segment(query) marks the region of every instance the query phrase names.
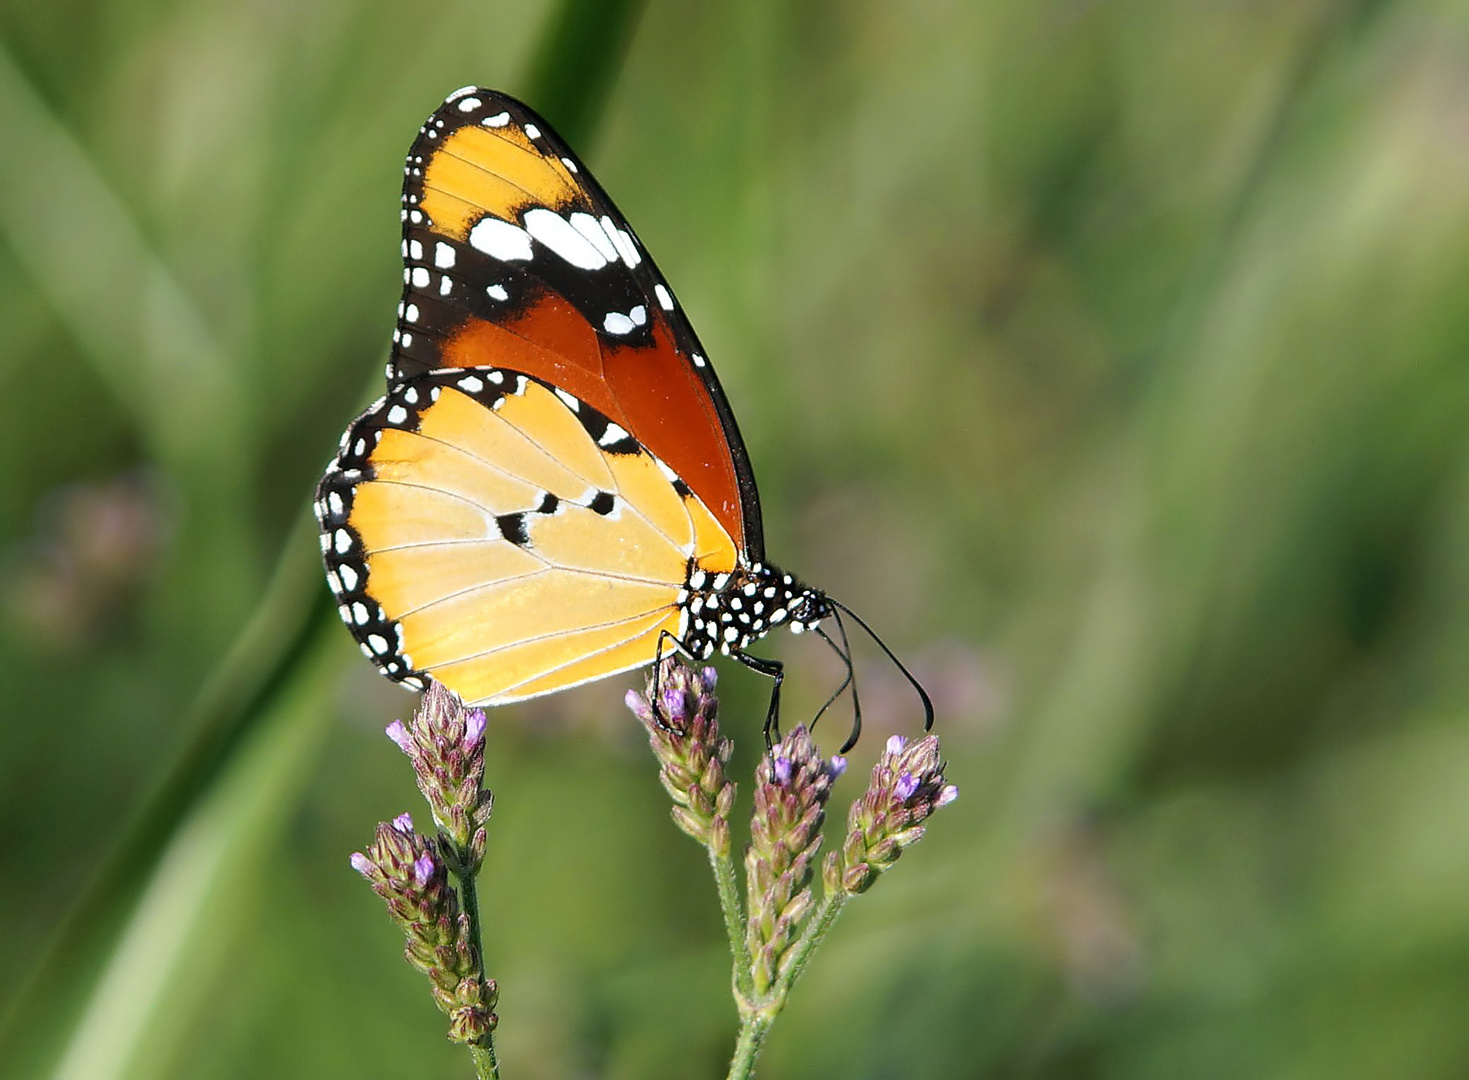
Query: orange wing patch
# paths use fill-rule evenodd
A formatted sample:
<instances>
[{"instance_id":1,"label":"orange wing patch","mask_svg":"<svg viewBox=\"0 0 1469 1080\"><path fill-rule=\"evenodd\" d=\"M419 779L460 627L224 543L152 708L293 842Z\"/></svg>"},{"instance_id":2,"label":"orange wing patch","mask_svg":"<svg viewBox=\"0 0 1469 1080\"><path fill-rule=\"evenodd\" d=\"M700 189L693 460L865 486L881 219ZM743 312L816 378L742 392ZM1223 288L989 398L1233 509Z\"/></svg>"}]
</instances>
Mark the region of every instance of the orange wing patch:
<instances>
[{"instance_id":1,"label":"orange wing patch","mask_svg":"<svg viewBox=\"0 0 1469 1080\"><path fill-rule=\"evenodd\" d=\"M463 241L474 223L487 213L514 224L528 207L539 205L563 209L578 201L579 187L561 160L542 153L516 124L506 123L499 126L464 126L443 137L423 166L423 193L420 204L438 233Z\"/></svg>"}]
</instances>

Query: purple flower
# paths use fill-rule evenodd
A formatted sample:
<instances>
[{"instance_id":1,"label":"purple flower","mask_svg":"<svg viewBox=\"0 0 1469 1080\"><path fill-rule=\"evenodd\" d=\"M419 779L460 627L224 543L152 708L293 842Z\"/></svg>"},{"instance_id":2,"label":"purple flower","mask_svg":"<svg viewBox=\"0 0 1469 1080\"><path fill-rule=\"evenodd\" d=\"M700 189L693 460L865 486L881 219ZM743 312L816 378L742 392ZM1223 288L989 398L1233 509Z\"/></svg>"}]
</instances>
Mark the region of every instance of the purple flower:
<instances>
[{"instance_id":1,"label":"purple flower","mask_svg":"<svg viewBox=\"0 0 1469 1080\"><path fill-rule=\"evenodd\" d=\"M890 737L872 772L870 783L864 795L852 804L848 817L848 832L840 853L829 854L823 870L827 889L841 889L850 894L862 893L897 860L902 851L923 837L926 819L938 808L950 804L958 795L957 786L946 783L938 738L932 735L911 742L900 734Z\"/></svg>"},{"instance_id":2,"label":"purple flower","mask_svg":"<svg viewBox=\"0 0 1469 1080\"><path fill-rule=\"evenodd\" d=\"M750 847L746 854L746 889L749 906L746 940L752 959L755 992L764 994L776 982L784 958L814 902L809 885L822 839L821 828L832 783L839 770L820 756L805 727L797 727L781 740L757 765Z\"/></svg>"},{"instance_id":3,"label":"purple flower","mask_svg":"<svg viewBox=\"0 0 1469 1080\"><path fill-rule=\"evenodd\" d=\"M484 711L480 709L473 709L467 714L465 720L465 734L463 742L463 748L466 753L472 753L482 742L487 725L487 720Z\"/></svg>"},{"instance_id":4,"label":"purple flower","mask_svg":"<svg viewBox=\"0 0 1469 1080\"><path fill-rule=\"evenodd\" d=\"M492 811L493 796L483 785L486 718L482 710L466 708L457 696L435 681L428 688L408 725L395 720L385 731L411 760L418 786L430 805L434 820L451 843L453 858L470 872L476 871L483 860L486 824Z\"/></svg>"},{"instance_id":5,"label":"purple flower","mask_svg":"<svg viewBox=\"0 0 1469 1080\"><path fill-rule=\"evenodd\" d=\"M374 840L365 852L353 853L350 862L385 902L389 914L406 936L405 956L409 963L429 977L433 996L441 1009L451 1017L451 1038L473 1042L491 1031L495 1024L496 991L493 981L483 979L472 939L468 915L461 910L455 890L449 884L446 865L439 856L436 843L414 832L406 814L378 826Z\"/></svg>"},{"instance_id":6,"label":"purple flower","mask_svg":"<svg viewBox=\"0 0 1469 1080\"><path fill-rule=\"evenodd\" d=\"M663 689L661 698L662 718L669 725L677 728L683 726L687 713L686 704L686 691L682 688L674 686L668 686Z\"/></svg>"},{"instance_id":7,"label":"purple flower","mask_svg":"<svg viewBox=\"0 0 1469 1080\"><path fill-rule=\"evenodd\" d=\"M728 818L736 791L723 771L733 747L720 733L718 721L718 701L712 690L717 680L713 667L697 671L672 656L657 666L644 694L628 691L625 702L643 725L660 768L660 780L674 802L672 817L680 829L719 855L728 855L730 838ZM656 688L659 706L656 718L651 704Z\"/></svg>"},{"instance_id":8,"label":"purple flower","mask_svg":"<svg viewBox=\"0 0 1469 1080\"><path fill-rule=\"evenodd\" d=\"M893 789L894 796L899 802L904 802L910 798L918 788L919 782L918 778L909 772L904 772L899 777Z\"/></svg>"}]
</instances>

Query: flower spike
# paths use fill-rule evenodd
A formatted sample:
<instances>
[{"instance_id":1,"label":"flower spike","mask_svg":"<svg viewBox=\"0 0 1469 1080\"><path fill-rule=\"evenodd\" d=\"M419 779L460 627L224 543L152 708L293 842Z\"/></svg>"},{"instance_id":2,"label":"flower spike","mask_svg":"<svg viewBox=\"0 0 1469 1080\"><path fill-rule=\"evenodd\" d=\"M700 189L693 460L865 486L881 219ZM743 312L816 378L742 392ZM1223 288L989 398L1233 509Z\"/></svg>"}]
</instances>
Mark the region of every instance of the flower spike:
<instances>
[{"instance_id":1,"label":"flower spike","mask_svg":"<svg viewBox=\"0 0 1469 1080\"><path fill-rule=\"evenodd\" d=\"M848 818L848 832L841 851L829 853L822 871L828 892L840 890L853 895L866 891L880 874L892 866L902 852L922 837L925 830L924 821L937 809L957 799L958 787L946 782L938 738L931 735L912 742L899 734L890 738L873 770L867 793L852 805Z\"/></svg>"}]
</instances>

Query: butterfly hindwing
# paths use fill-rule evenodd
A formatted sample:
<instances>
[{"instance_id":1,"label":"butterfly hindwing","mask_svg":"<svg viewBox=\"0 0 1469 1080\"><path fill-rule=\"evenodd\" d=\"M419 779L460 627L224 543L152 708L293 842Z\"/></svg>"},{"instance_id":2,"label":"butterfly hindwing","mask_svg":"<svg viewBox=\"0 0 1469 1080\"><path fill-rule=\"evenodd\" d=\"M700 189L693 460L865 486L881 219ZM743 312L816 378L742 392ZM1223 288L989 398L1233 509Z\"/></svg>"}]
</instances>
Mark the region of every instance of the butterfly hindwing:
<instances>
[{"instance_id":1,"label":"butterfly hindwing","mask_svg":"<svg viewBox=\"0 0 1469 1080\"><path fill-rule=\"evenodd\" d=\"M472 703L495 704L547 693L646 663L655 653L662 632L682 633L681 597L692 566L733 569L739 558L733 540L693 492L675 483L670 469L606 416L563 390L520 372L496 368L428 372L402 380L351 426L317 493L329 581L345 620L365 652L386 675L414 686L429 674Z\"/></svg>"}]
</instances>

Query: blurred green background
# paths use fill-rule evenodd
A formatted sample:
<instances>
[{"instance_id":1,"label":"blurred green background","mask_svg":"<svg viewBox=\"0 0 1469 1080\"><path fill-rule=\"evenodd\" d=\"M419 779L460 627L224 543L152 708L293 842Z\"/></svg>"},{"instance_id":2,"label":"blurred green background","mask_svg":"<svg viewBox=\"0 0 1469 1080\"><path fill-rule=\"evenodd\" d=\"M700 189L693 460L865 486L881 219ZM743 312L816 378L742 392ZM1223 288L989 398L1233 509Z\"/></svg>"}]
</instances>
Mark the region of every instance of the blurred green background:
<instances>
[{"instance_id":1,"label":"blurred green background","mask_svg":"<svg viewBox=\"0 0 1469 1080\"><path fill-rule=\"evenodd\" d=\"M718 365L762 482L771 556L862 611L931 687L959 799L875 891L850 907L773 1032L762 1077L1465 1077L1469 1069L1469 8L1430 0L802 3L630 4L623 29L595 3L6 3L0 6L0 635L4 648L0 874L0 1074L65 1077L468 1076L378 901L346 864L379 820L420 805L405 764L380 729L411 708L313 608L325 589L299 522L313 483L384 360L397 298L400 158L444 94L471 81L521 93L567 131L658 258ZM507 1078L720 1076L733 1038L727 959L702 853L672 829L650 756L620 703L630 677L491 714L489 779L499 799L482 891ZM885 734L916 724L912 698L870 649L860 668L871 728L836 799L854 798ZM768 647L795 663L786 717L807 716L837 675L830 658L783 634ZM726 668L724 708L748 779L766 686Z\"/></svg>"}]
</instances>

